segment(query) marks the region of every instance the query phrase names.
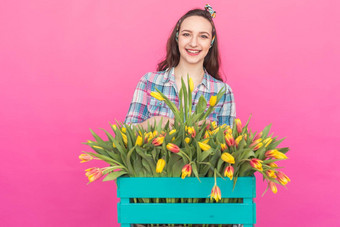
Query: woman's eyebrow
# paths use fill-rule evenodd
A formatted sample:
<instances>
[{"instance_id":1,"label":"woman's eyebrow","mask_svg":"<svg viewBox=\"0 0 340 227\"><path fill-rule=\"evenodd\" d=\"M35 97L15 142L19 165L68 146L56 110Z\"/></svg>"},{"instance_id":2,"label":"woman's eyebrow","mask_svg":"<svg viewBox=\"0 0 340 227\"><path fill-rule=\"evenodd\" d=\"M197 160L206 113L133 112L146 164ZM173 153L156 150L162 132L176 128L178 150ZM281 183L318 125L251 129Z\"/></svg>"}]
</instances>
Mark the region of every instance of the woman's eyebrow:
<instances>
[{"instance_id":1,"label":"woman's eyebrow","mask_svg":"<svg viewBox=\"0 0 340 227\"><path fill-rule=\"evenodd\" d=\"M203 33L204 33L210 36L210 33L203 31L202 32L198 32L202 34ZM180 32L188 32L192 33L192 31L188 30L183 30Z\"/></svg>"}]
</instances>

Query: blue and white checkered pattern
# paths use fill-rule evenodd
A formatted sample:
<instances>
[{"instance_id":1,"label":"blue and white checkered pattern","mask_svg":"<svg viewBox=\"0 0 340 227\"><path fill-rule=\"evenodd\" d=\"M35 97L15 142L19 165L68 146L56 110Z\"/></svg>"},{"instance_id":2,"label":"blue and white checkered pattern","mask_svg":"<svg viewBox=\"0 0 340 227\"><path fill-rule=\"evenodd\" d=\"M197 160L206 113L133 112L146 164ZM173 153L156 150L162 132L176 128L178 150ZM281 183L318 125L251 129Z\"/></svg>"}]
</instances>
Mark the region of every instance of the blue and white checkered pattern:
<instances>
[{"instance_id":1,"label":"blue and white checkered pattern","mask_svg":"<svg viewBox=\"0 0 340 227\"><path fill-rule=\"evenodd\" d=\"M130 107L125 119L125 123L140 123L153 116L163 116L173 118L174 116L170 108L167 107L164 101L160 101L151 96L149 93L158 89L174 103L177 107L179 106L178 89L175 82L174 72L174 68L171 68L164 71L154 72L150 72L144 75L139 82L136 87ZM234 97L230 86L214 78L205 70L205 73L202 82L192 91L193 103L192 111L195 111L199 99L202 95L207 100L209 105L210 97L216 95L221 88L226 87L226 92L219 102L217 103L213 112L208 117L209 120L216 121L220 125L224 124L231 125L236 115Z\"/></svg>"}]
</instances>

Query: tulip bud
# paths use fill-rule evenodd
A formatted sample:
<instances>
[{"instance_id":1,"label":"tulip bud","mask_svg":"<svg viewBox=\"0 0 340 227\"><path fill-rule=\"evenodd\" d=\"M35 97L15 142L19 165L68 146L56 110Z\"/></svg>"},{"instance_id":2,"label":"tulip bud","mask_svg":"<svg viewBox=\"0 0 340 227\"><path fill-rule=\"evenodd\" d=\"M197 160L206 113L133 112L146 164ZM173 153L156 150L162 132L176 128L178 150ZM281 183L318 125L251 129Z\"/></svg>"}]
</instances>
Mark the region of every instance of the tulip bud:
<instances>
[{"instance_id":1,"label":"tulip bud","mask_svg":"<svg viewBox=\"0 0 340 227\"><path fill-rule=\"evenodd\" d=\"M238 136L235 140L235 143L237 147L242 139L242 135Z\"/></svg>"},{"instance_id":2,"label":"tulip bud","mask_svg":"<svg viewBox=\"0 0 340 227\"><path fill-rule=\"evenodd\" d=\"M192 171L192 168L190 164L186 164L182 169L182 173L181 177L183 180L186 176L190 176Z\"/></svg>"},{"instance_id":3,"label":"tulip bud","mask_svg":"<svg viewBox=\"0 0 340 227\"><path fill-rule=\"evenodd\" d=\"M224 173L225 178L227 176L231 181L233 179L234 169L231 165L230 165L226 167Z\"/></svg>"},{"instance_id":4,"label":"tulip bud","mask_svg":"<svg viewBox=\"0 0 340 227\"><path fill-rule=\"evenodd\" d=\"M242 132L242 124L240 119L236 118L235 121L237 129L237 132L240 133Z\"/></svg>"},{"instance_id":5,"label":"tulip bud","mask_svg":"<svg viewBox=\"0 0 340 227\"><path fill-rule=\"evenodd\" d=\"M227 149L227 145L223 143L222 145L221 143L221 150L223 151Z\"/></svg>"},{"instance_id":6,"label":"tulip bud","mask_svg":"<svg viewBox=\"0 0 340 227\"><path fill-rule=\"evenodd\" d=\"M122 136L124 144L127 145L127 136L123 133L122 132Z\"/></svg>"},{"instance_id":7,"label":"tulip bud","mask_svg":"<svg viewBox=\"0 0 340 227\"><path fill-rule=\"evenodd\" d=\"M264 143L266 148L272 141L272 138L268 137L270 138L265 138L267 139L263 140L263 145Z\"/></svg>"},{"instance_id":8,"label":"tulip bud","mask_svg":"<svg viewBox=\"0 0 340 227\"><path fill-rule=\"evenodd\" d=\"M269 184L271 190L275 195L277 192L277 188L275 184L275 183L270 181Z\"/></svg>"},{"instance_id":9,"label":"tulip bud","mask_svg":"<svg viewBox=\"0 0 340 227\"><path fill-rule=\"evenodd\" d=\"M138 136L136 140L136 144L134 145L142 146L143 142L143 138L140 136Z\"/></svg>"},{"instance_id":10,"label":"tulip bud","mask_svg":"<svg viewBox=\"0 0 340 227\"><path fill-rule=\"evenodd\" d=\"M103 150L103 148L99 146L91 146L94 148Z\"/></svg>"},{"instance_id":11,"label":"tulip bud","mask_svg":"<svg viewBox=\"0 0 340 227\"><path fill-rule=\"evenodd\" d=\"M81 154L79 157L79 159L82 161L80 163L91 161L93 158L91 155L87 154Z\"/></svg>"},{"instance_id":12,"label":"tulip bud","mask_svg":"<svg viewBox=\"0 0 340 227\"><path fill-rule=\"evenodd\" d=\"M212 121L211 124L213 129L216 129L217 127L217 122L216 121Z\"/></svg>"},{"instance_id":13,"label":"tulip bud","mask_svg":"<svg viewBox=\"0 0 340 227\"><path fill-rule=\"evenodd\" d=\"M212 189L210 197L211 201L213 197L217 203L220 199L221 201L221 192L219 187L215 184Z\"/></svg>"},{"instance_id":14,"label":"tulip bud","mask_svg":"<svg viewBox=\"0 0 340 227\"><path fill-rule=\"evenodd\" d=\"M191 93L194 89L194 83L192 79L193 78L189 78L189 88Z\"/></svg>"},{"instance_id":15,"label":"tulip bud","mask_svg":"<svg viewBox=\"0 0 340 227\"><path fill-rule=\"evenodd\" d=\"M124 127L122 127L121 130L123 133L126 133L126 128Z\"/></svg>"},{"instance_id":16,"label":"tulip bud","mask_svg":"<svg viewBox=\"0 0 340 227\"><path fill-rule=\"evenodd\" d=\"M90 168L85 170L86 172L85 174L88 178L90 183L91 182L92 182L98 179L103 175L101 169L96 167L92 168Z\"/></svg>"},{"instance_id":17,"label":"tulip bud","mask_svg":"<svg viewBox=\"0 0 340 227\"><path fill-rule=\"evenodd\" d=\"M189 144L191 139L188 137L186 137L185 140L186 143Z\"/></svg>"},{"instance_id":18,"label":"tulip bud","mask_svg":"<svg viewBox=\"0 0 340 227\"><path fill-rule=\"evenodd\" d=\"M195 127L188 127L187 130L188 130L188 134L191 135L192 139L193 138L196 136L196 132L194 128Z\"/></svg>"},{"instance_id":19,"label":"tulip bud","mask_svg":"<svg viewBox=\"0 0 340 227\"><path fill-rule=\"evenodd\" d=\"M255 158L254 158L252 160L251 158L250 164L252 167L260 171L263 171L262 164L263 161Z\"/></svg>"},{"instance_id":20,"label":"tulip bud","mask_svg":"<svg viewBox=\"0 0 340 227\"><path fill-rule=\"evenodd\" d=\"M170 135L174 134L175 132L176 134L176 129L174 129L170 131L169 134Z\"/></svg>"},{"instance_id":21,"label":"tulip bud","mask_svg":"<svg viewBox=\"0 0 340 227\"><path fill-rule=\"evenodd\" d=\"M210 106L213 107L216 105L217 100L217 96L211 96L209 102Z\"/></svg>"},{"instance_id":22,"label":"tulip bud","mask_svg":"<svg viewBox=\"0 0 340 227\"><path fill-rule=\"evenodd\" d=\"M252 149L256 151L257 150L263 146L263 143L261 142L257 144L256 145L256 146Z\"/></svg>"},{"instance_id":23,"label":"tulip bud","mask_svg":"<svg viewBox=\"0 0 340 227\"><path fill-rule=\"evenodd\" d=\"M114 149L115 147L116 149L116 146L114 142L112 144Z\"/></svg>"},{"instance_id":24,"label":"tulip bud","mask_svg":"<svg viewBox=\"0 0 340 227\"><path fill-rule=\"evenodd\" d=\"M153 145L155 146L159 146L163 144L164 138L163 136L159 136L161 137L154 138L152 142Z\"/></svg>"},{"instance_id":25,"label":"tulip bud","mask_svg":"<svg viewBox=\"0 0 340 227\"><path fill-rule=\"evenodd\" d=\"M277 168L278 166L276 163L272 162L273 163L268 163L267 165L273 168Z\"/></svg>"},{"instance_id":26,"label":"tulip bud","mask_svg":"<svg viewBox=\"0 0 340 227\"><path fill-rule=\"evenodd\" d=\"M267 176L272 178L276 178L275 171L271 170L267 170L266 173Z\"/></svg>"},{"instance_id":27,"label":"tulip bud","mask_svg":"<svg viewBox=\"0 0 340 227\"><path fill-rule=\"evenodd\" d=\"M232 134L232 130L230 126L228 124L224 132L224 134Z\"/></svg>"},{"instance_id":28,"label":"tulip bud","mask_svg":"<svg viewBox=\"0 0 340 227\"><path fill-rule=\"evenodd\" d=\"M208 131L205 131L205 133L203 137L205 139L210 137L210 135Z\"/></svg>"},{"instance_id":29,"label":"tulip bud","mask_svg":"<svg viewBox=\"0 0 340 227\"><path fill-rule=\"evenodd\" d=\"M256 135L253 139L253 141L257 140L257 139L261 138L263 133L261 131L260 133Z\"/></svg>"},{"instance_id":30,"label":"tulip bud","mask_svg":"<svg viewBox=\"0 0 340 227\"><path fill-rule=\"evenodd\" d=\"M270 150L265 153L265 155L267 158L282 159L286 159L288 158L284 153L280 152L276 149L272 150Z\"/></svg>"},{"instance_id":31,"label":"tulip bud","mask_svg":"<svg viewBox=\"0 0 340 227\"><path fill-rule=\"evenodd\" d=\"M159 92L150 92L150 95L155 98L161 101L165 100L161 95Z\"/></svg>"},{"instance_id":32,"label":"tulip bud","mask_svg":"<svg viewBox=\"0 0 340 227\"><path fill-rule=\"evenodd\" d=\"M180 150L180 148L176 145L172 143L168 143L166 146L168 150L174 153L178 153Z\"/></svg>"},{"instance_id":33,"label":"tulip bud","mask_svg":"<svg viewBox=\"0 0 340 227\"><path fill-rule=\"evenodd\" d=\"M234 157L230 154L226 152L225 152L221 155L221 159L226 162L232 164L236 163L235 162L235 161Z\"/></svg>"},{"instance_id":34,"label":"tulip bud","mask_svg":"<svg viewBox=\"0 0 340 227\"><path fill-rule=\"evenodd\" d=\"M289 181L290 183L290 180L287 175L286 175L282 172L278 171L276 174L278 180L282 185L286 185Z\"/></svg>"},{"instance_id":35,"label":"tulip bud","mask_svg":"<svg viewBox=\"0 0 340 227\"><path fill-rule=\"evenodd\" d=\"M164 168L166 163L164 159L159 159L157 162L156 167L156 171L157 173L161 173L163 171L163 167Z\"/></svg>"},{"instance_id":36,"label":"tulip bud","mask_svg":"<svg viewBox=\"0 0 340 227\"><path fill-rule=\"evenodd\" d=\"M233 137L232 134L228 133L225 135L225 138L226 142L229 147L235 145L235 142Z\"/></svg>"},{"instance_id":37,"label":"tulip bud","mask_svg":"<svg viewBox=\"0 0 340 227\"><path fill-rule=\"evenodd\" d=\"M206 151L210 149L211 147L207 144L200 142L198 142L199 147L204 151Z\"/></svg>"}]
</instances>

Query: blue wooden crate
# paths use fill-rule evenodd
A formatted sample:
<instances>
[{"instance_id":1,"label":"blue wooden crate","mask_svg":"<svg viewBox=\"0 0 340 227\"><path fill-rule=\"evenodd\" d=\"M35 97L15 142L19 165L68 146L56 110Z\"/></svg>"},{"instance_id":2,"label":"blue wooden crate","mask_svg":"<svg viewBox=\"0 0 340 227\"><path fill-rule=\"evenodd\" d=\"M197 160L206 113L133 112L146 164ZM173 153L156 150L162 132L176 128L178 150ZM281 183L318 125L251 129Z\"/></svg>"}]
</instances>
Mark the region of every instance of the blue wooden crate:
<instances>
[{"instance_id":1,"label":"blue wooden crate","mask_svg":"<svg viewBox=\"0 0 340 227\"><path fill-rule=\"evenodd\" d=\"M221 190L222 198L243 198L243 203L130 203L130 198L205 198L209 197L211 190L214 185L214 178L200 178L201 182L196 178L192 177L188 177L184 179L178 178L137 178L119 177L117 181L118 188L117 195L120 200L118 204L118 221L122 227L130 227L130 224L244 224L244 227L249 227L256 223L256 204L252 201L256 196L256 184L255 177L239 177L233 191L233 181L217 178L217 184Z\"/></svg>"}]
</instances>

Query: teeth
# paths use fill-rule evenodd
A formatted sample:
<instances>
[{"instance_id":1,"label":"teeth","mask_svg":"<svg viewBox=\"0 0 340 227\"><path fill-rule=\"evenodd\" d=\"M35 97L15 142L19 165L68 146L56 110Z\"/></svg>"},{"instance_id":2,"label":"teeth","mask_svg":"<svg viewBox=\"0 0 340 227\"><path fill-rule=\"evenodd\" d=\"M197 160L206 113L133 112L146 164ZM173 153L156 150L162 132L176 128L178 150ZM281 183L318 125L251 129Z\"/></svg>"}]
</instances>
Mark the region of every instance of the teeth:
<instances>
[{"instance_id":1,"label":"teeth","mask_svg":"<svg viewBox=\"0 0 340 227\"><path fill-rule=\"evenodd\" d=\"M186 50L190 53L199 53L199 51Z\"/></svg>"}]
</instances>

